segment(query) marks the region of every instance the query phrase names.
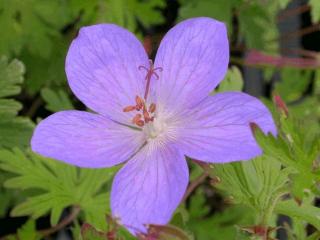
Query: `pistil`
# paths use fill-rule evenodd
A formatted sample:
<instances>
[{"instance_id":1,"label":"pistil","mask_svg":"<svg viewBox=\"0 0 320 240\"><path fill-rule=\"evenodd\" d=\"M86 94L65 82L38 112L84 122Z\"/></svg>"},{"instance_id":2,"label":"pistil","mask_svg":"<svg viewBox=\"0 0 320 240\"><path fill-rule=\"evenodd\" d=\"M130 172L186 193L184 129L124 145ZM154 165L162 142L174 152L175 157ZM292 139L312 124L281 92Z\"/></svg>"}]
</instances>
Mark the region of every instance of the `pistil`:
<instances>
[{"instance_id":1,"label":"pistil","mask_svg":"<svg viewBox=\"0 0 320 240\"><path fill-rule=\"evenodd\" d=\"M146 86L144 95L144 99L139 96L135 96L135 105L131 105L124 108L123 109L124 112L138 111L139 112L142 110L142 114L138 112L133 118L131 122L140 127L142 127L147 123L152 122L154 119L154 114L156 110L156 105L155 103L151 103L148 108L146 101L147 103L147 98L149 93L150 85L153 74L158 81L159 77L159 76L156 71L162 71L161 67L154 68L154 66L152 60L149 60L149 68L148 68L144 66L139 66L138 69L141 70L146 70L147 72L145 79L146 81Z\"/></svg>"},{"instance_id":2,"label":"pistil","mask_svg":"<svg viewBox=\"0 0 320 240\"><path fill-rule=\"evenodd\" d=\"M151 79L153 75L155 76L158 81L159 77L159 76L156 71L162 72L163 69L160 67L154 68L153 60L149 59L149 68L148 68L144 66L139 66L138 69L141 70L146 70L147 72L145 79L147 81L144 96L145 101L146 101L148 96L150 85Z\"/></svg>"}]
</instances>

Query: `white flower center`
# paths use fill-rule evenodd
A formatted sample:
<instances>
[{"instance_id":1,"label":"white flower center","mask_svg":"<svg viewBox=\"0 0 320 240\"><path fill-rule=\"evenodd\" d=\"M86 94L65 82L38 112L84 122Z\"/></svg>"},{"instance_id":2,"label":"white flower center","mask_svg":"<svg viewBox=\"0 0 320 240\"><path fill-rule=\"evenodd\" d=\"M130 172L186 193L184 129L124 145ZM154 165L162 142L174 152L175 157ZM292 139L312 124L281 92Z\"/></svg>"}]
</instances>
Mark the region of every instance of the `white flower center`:
<instances>
[{"instance_id":1,"label":"white flower center","mask_svg":"<svg viewBox=\"0 0 320 240\"><path fill-rule=\"evenodd\" d=\"M159 117L155 117L153 121L146 124L145 125L143 128L143 132L144 132L146 137L148 141L156 138L164 134L168 128L167 122L163 119Z\"/></svg>"}]
</instances>

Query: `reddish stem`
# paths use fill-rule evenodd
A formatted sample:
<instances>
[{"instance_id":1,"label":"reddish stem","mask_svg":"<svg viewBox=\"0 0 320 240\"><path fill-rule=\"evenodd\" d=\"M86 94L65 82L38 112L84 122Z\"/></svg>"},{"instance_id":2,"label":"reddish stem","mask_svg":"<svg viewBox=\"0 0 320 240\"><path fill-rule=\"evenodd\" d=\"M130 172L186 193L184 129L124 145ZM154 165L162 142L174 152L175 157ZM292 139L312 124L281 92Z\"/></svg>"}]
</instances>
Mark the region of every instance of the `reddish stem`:
<instances>
[{"instance_id":1,"label":"reddish stem","mask_svg":"<svg viewBox=\"0 0 320 240\"><path fill-rule=\"evenodd\" d=\"M282 11L282 12L277 19L278 22L280 22L288 18L289 17L309 11L311 7L309 6L311 5L305 4L300 6L299 6L296 8L286 10Z\"/></svg>"},{"instance_id":2,"label":"reddish stem","mask_svg":"<svg viewBox=\"0 0 320 240\"><path fill-rule=\"evenodd\" d=\"M300 37L304 35L310 34L311 33L316 32L320 30L320 23L319 23L312 25L305 28L300 29L292 32L287 33L281 36L280 37L281 40L287 40L293 37Z\"/></svg>"},{"instance_id":3,"label":"reddish stem","mask_svg":"<svg viewBox=\"0 0 320 240\"><path fill-rule=\"evenodd\" d=\"M51 234L56 232L70 224L74 221L80 212L80 207L73 207L72 212L65 218L59 223L56 225L50 228L38 231L40 232L42 236L47 236L51 235Z\"/></svg>"},{"instance_id":4,"label":"reddish stem","mask_svg":"<svg viewBox=\"0 0 320 240\"><path fill-rule=\"evenodd\" d=\"M185 193L181 202L184 202L198 186L205 181L206 178L209 177L210 173L210 168L208 164L196 160L192 160L197 164L204 170L203 173L190 183Z\"/></svg>"},{"instance_id":5,"label":"reddish stem","mask_svg":"<svg viewBox=\"0 0 320 240\"><path fill-rule=\"evenodd\" d=\"M186 191L186 193L185 193L181 202L184 202L199 185L204 182L204 181L209 175L209 173L207 172L203 172L203 173L190 183Z\"/></svg>"}]
</instances>

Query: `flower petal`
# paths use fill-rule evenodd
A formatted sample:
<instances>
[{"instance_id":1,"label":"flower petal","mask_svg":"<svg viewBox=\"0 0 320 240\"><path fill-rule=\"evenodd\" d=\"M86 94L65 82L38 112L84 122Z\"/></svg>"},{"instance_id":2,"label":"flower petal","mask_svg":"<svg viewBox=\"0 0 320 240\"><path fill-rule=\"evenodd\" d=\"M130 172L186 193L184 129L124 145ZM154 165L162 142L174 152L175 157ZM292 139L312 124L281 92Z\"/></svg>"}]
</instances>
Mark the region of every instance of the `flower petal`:
<instances>
[{"instance_id":1,"label":"flower petal","mask_svg":"<svg viewBox=\"0 0 320 240\"><path fill-rule=\"evenodd\" d=\"M219 93L212 97L209 97L196 107L195 111L190 113L190 119L192 118L181 131L184 135L181 139L180 144L183 152L189 157L208 162L228 162L242 160L247 160L259 155L263 152L256 142L249 126L249 122L254 122L261 128L264 133L271 133L276 135L276 128L269 110L257 99L244 93L236 92Z\"/></svg>"},{"instance_id":2,"label":"flower petal","mask_svg":"<svg viewBox=\"0 0 320 240\"><path fill-rule=\"evenodd\" d=\"M75 94L86 106L99 113L108 116L112 119L126 124L130 119L127 113L123 113L123 108L134 103L136 95L142 95L144 91L145 82L144 78L146 73L138 69L139 65L149 66L148 57L142 45L136 37L130 32L118 26L111 24L100 24L81 28L78 36L72 43L69 49L66 60L66 70L67 76L71 89Z\"/></svg>"},{"instance_id":3,"label":"flower petal","mask_svg":"<svg viewBox=\"0 0 320 240\"><path fill-rule=\"evenodd\" d=\"M160 80L155 80L157 97L163 105L175 107L180 106L197 104L200 100L208 96L209 92L213 90L223 78L227 70L229 59L229 47L226 28L223 23L210 18L202 17L187 20L180 23L170 30L162 40L155 59L155 67L162 67L163 71L160 74Z\"/></svg>"},{"instance_id":4,"label":"flower petal","mask_svg":"<svg viewBox=\"0 0 320 240\"><path fill-rule=\"evenodd\" d=\"M111 195L111 206L114 217L119 218L120 222L133 233L146 232L145 224L158 224L163 225L168 223L173 213L179 204L185 192L188 182L188 169L186 161L183 155L172 145L161 145L157 146L150 142L119 171L114 180Z\"/></svg>"},{"instance_id":5,"label":"flower petal","mask_svg":"<svg viewBox=\"0 0 320 240\"><path fill-rule=\"evenodd\" d=\"M63 111L54 114L42 121L35 129L31 142L32 150L42 155L56 159L76 166L94 168L107 167L115 165L127 160L143 145L144 138L141 131L136 131L124 126L118 124L104 117L91 113L79 111Z\"/></svg>"}]
</instances>

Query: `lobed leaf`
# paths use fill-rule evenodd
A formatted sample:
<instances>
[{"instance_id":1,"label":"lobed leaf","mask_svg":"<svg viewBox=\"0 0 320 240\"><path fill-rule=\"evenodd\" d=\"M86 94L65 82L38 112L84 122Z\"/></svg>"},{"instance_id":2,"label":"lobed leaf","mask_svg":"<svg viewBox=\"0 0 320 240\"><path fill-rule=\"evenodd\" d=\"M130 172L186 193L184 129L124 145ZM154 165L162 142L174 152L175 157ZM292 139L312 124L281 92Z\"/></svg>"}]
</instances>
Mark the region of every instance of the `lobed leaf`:
<instances>
[{"instance_id":1,"label":"lobed leaf","mask_svg":"<svg viewBox=\"0 0 320 240\"><path fill-rule=\"evenodd\" d=\"M73 206L79 206L83 211L86 220L90 222L99 223L98 226L102 228L106 226L105 215L109 212L108 203L108 195L105 191L101 192L102 188L105 184L110 182L116 168L102 169L80 169L60 162L45 158L30 152L26 154L17 148L11 150L0 150L0 169L12 173L12 177L5 181L4 185L8 188L12 188L24 190L37 190L34 195L30 196L23 202L15 207L10 214L13 216L22 216L29 215L35 218L51 213L51 224L54 225L58 222L62 212L66 207Z\"/></svg>"},{"instance_id":2,"label":"lobed leaf","mask_svg":"<svg viewBox=\"0 0 320 240\"><path fill-rule=\"evenodd\" d=\"M64 90L60 89L57 91L52 90L48 88L45 88L41 90L41 95L42 97L46 103L46 109L47 109L52 112L56 112L64 110L69 110L74 108L71 101L68 96L66 92Z\"/></svg>"},{"instance_id":3,"label":"lobed leaf","mask_svg":"<svg viewBox=\"0 0 320 240\"><path fill-rule=\"evenodd\" d=\"M29 143L29 141L34 125L28 118L16 116L18 112L22 107L20 103L12 99L6 98L18 94L21 90L21 85L23 81L23 75L25 71L24 65L19 61L15 59L10 62L8 60L6 57L2 56L0 59L0 134L0 148L10 148L14 146L22 147L26 147Z\"/></svg>"},{"instance_id":4,"label":"lobed leaf","mask_svg":"<svg viewBox=\"0 0 320 240\"><path fill-rule=\"evenodd\" d=\"M312 206L313 205L304 204L298 205L298 203L291 199L292 200L288 200L284 201L278 203L275 208L275 212L295 218L297 218L301 220L303 220L311 224L319 230L320 230L320 208Z\"/></svg>"}]
</instances>

